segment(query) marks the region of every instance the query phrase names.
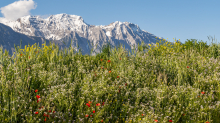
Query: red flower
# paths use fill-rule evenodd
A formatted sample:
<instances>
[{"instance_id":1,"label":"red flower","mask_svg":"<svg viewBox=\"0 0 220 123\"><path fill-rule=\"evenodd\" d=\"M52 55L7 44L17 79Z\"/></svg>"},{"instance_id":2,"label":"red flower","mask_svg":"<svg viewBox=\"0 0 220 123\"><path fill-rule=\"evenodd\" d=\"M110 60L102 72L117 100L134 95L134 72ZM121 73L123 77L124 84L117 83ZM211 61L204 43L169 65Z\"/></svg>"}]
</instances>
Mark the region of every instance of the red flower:
<instances>
[{"instance_id":1,"label":"red flower","mask_svg":"<svg viewBox=\"0 0 220 123\"><path fill-rule=\"evenodd\" d=\"M208 121L205 123L210 123Z\"/></svg>"},{"instance_id":2,"label":"red flower","mask_svg":"<svg viewBox=\"0 0 220 123\"><path fill-rule=\"evenodd\" d=\"M38 112L35 112L35 114L38 114Z\"/></svg>"},{"instance_id":3,"label":"red flower","mask_svg":"<svg viewBox=\"0 0 220 123\"><path fill-rule=\"evenodd\" d=\"M38 95L35 96L39 99L41 97Z\"/></svg>"},{"instance_id":4,"label":"red flower","mask_svg":"<svg viewBox=\"0 0 220 123\"><path fill-rule=\"evenodd\" d=\"M111 71L108 72L111 73Z\"/></svg>"},{"instance_id":5,"label":"red flower","mask_svg":"<svg viewBox=\"0 0 220 123\"><path fill-rule=\"evenodd\" d=\"M205 92L200 92L203 94L205 94Z\"/></svg>"},{"instance_id":6,"label":"red flower","mask_svg":"<svg viewBox=\"0 0 220 123\"><path fill-rule=\"evenodd\" d=\"M39 101L41 100L37 100L37 104Z\"/></svg>"},{"instance_id":7,"label":"red flower","mask_svg":"<svg viewBox=\"0 0 220 123\"><path fill-rule=\"evenodd\" d=\"M121 61L121 58L120 59Z\"/></svg>"},{"instance_id":8,"label":"red flower","mask_svg":"<svg viewBox=\"0 0 220 123\"><path fill-rule=\"evenodd\" d=\"M49 117L49 115L46 115L45 112L43 116Z\"/></svg>"},{"instance_id":9,"label":"red flower","mask_svg":"<svg viewBox=\"0 0 220 123\"><path fill-rule=\"evenodd\" d=\"M189 68L189 66L186 67Z\"/></svg>"},{"instance_id":10,"label":"red flower","mask_svg":"<svg viewBox=\"0 0 220 123\"><path fill-rule=\"evenodd\" d=\"M104 105L104 101L103 104L101 105Z\"/></svg>"},{"instance_id":11,"label":"red flower","mask_svg":"<svg viewBox=\"0 0 220 123\"><path fill-rule=\"evenodd\" d=\"M95 113L95 111L92 112Z\"/></svg>"},{"instance_id":12,"label":"red flower","mask_svg":"<svg viewBox=\"0 0 220 123\"><path fill-rule=\"evenodd\" d=\"M143 113L142 116L144 116Z\"/></svg>"},{"instance_id":13,"label":"red flower","mask_svg":"<svg viewBox=\"0 0 220 123\"><path fill-rule=\"evenodd\" d=\"M111 62L109 59L108 62Z\"/></svg>"},{"instance_id":14,"label":"red flower","mask_svg":"<svg viewBox=\"0 0 220 123\"><path fill-rule=\"evenodd\" d=\"M87 117L88 117L88 115L84 116Z\"/></svg>"},{"instance_id":15,"label":"red flower","mask_svg":"<svg viewBox=\"0 0 220 123\"><path fill-rule=\"evenodd\" d=\"M125 83L125 86L127 86L127 83Z\"/></svg>"},{"instance_id":16,"label":"red flower","mask_svg":"<svg viewBox=\"0 0 220 123\"><path fill-rule=\"evenodd\" d=\"M29 58L30 60L30 55Z\"/></svg>"},{"instance_id":17,"label":"red flower","mask_svg":"<svg viewBox=\"0 0 220 123\"><path fill-rule=\"evenodd\" d=\"M94 115L89 115L92 117Z\"/></svg>"},{"instance_id":18,"label":"red flower","mask_svg":"<svg viewBox=\"0 0 220 123\"><path fill-rule=\"evenodd\" d=\"M100 121L103 122L103 120Z\"/></svg>"},{"instance_id":19,"label":"red flower","mask_svg":"<svg viewBox=\"0 0 220 123\"><path fill-rule=\"evenodd\" d=\"M172 122L172 120L169 120L169 122Z\"/></svg>"},{"instance_id":20,"label":"red flower","mask_svg":"<svg viewBox=\"0 0 220 123\"><path fill-rule=\"evenodd\" d=\"M46 121L46 117L45 120L43 121Z\"/></svg>"},{"instance_id":21,"label":"red flower","mask_svg":"<svg viewBox=\"0 0 220 123\"><path fill-rule=\"evenodd\" d=\"M19 55L22 56L22 54Z\"/></svg>"},{"instance_id":22,"label":"red flower","mask_svg":"<svg viewBox=\"0 0 220 123\"><path fill-rule=\"evenodd\" d=\"M96 106L100 106L100 103L97 103Z\"/></svg>"},{"instance_id":23,"label":"red flower","mask_svg":"<svg viewBox=\"0 0 220 123\"><path fill-rule=\"evenodd\" d=\"M116 77L119 78L119 76Z\"/></svg>"},{"instance_id":24,"label":"red flower","mask_svg":"<svg viewBox=\"0 0 220 123\"><path fill-rule=\"evenodd\" d=\"M89 103L85 104L89 107L90 107L90 104Z\"/></svg>"},{"instance_id":25,"label":"red flower","mask_svg":"<svg viewBox=\"0 0 220 123\"><path fill-rule=\"evenodd\" d=\"M38 91L36 88L35 93Z\"/></svg>"},{"instance_id":26,"label":"red flower","mask_svg":"<svg viewBox=\"0 0 220 123\"><path fill-rule=\"evenodd\" d=\"M155 122L158 122L158 120L155 120Z\"/></svg>"},{"instance_id":27,"label":"red flower","mask_svg":"<svg viewBox=\"0 0 220 123\"><path fill-rule=\"evenodd\" d=\"M103 60L102 58L101 61Z\"/></svg>"}]
</instances>

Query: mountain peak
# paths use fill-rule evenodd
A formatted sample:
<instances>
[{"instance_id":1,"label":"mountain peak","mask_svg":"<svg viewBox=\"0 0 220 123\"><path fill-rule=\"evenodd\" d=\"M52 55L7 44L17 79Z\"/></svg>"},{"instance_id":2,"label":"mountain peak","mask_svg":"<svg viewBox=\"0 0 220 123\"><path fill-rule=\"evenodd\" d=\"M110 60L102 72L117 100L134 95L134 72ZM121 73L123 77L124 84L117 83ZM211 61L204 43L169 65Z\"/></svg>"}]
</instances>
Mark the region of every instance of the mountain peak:
<instances>
[{"instance_id":1,"label":"mountain peak","mask_svg":"<svg viewBox=\"0 0 220 123\"><path fill-rule=\"evenodd\" d=\"M139 26L133 23L129 22L125 21L127 22L116 21L114 22L110 23L113 24L117 25L116 24L120 25L123 24L130 25Z\"/></svg>"},{"instance_id":2,"label":"mountain peak","mask_svg":"<svg viewBox=\"0 0 220 123\"><path fill-rule=\"evenodd\" d=\"M70 18L76 20L83 20L81 16L74 15L70 15L65 13L61 13L61 14L52 15L46 19L50 19L54 18L59 19Z\"/></svg>"}]
</instances>

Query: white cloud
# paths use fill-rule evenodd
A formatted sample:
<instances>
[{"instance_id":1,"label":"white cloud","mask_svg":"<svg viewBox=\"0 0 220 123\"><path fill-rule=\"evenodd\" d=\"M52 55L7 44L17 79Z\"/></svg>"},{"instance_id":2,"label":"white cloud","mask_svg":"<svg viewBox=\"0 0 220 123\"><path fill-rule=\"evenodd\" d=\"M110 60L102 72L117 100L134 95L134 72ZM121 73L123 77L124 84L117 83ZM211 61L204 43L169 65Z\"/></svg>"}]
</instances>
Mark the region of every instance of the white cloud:
<instances>
[{"instance_id":1,"label":"white cloud","mask_svg":"<svg viewBox=\"0 0 220 123\"><path fill-rule=\"evenodd\" d=\"M28 0L30 1L25 0L21 0L19 1L15 1L15 2L1 8L0 7L1 12L6 19L14 21L21 17L25 16L30 15L30 12L28 12L32 9L34 9L38 6L36 5L35 7L35 4L33 0Z\"/></svg>"}]
</instances>

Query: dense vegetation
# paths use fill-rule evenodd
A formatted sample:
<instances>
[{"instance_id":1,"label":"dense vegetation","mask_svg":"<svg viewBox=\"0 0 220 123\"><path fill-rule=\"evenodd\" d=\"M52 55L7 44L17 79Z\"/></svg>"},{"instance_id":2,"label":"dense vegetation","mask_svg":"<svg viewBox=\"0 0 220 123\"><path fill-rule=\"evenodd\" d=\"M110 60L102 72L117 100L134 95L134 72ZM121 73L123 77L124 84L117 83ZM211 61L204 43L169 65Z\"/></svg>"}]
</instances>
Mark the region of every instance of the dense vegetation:
<instances>
[{"instance_id":1,"label":"dense vegetation","mask_svg":"<svg viewBox=\"0 0 220 123\"><path fill-rule=\"evenodd\" d=\"M122 123L126 122L143 123L155 123L153 122L164 123L170 122L177 123L220 123L220 104L219 61L219 45L213 44L209 47L206 43L189 40L182 44L179 41L172 45L160 40L154 46L142 44L138 46L138 49L128 53L121 45L113 50L110 45L104 46L101 53L94 56L86 55L82 55L81 52L74 52L72 48L64 50L64 52L59 50L58 46L53 45L45 46L41 48L35 44L31 47L25 47L23 50L18 47L14 56L9 56L6 50L4 54L1 49L0 56L0 106L0 118L1 122L9 122L13 123L18 122L37 123L37 122L88 123L110 123Z\"/></svg>"}]
</instances>

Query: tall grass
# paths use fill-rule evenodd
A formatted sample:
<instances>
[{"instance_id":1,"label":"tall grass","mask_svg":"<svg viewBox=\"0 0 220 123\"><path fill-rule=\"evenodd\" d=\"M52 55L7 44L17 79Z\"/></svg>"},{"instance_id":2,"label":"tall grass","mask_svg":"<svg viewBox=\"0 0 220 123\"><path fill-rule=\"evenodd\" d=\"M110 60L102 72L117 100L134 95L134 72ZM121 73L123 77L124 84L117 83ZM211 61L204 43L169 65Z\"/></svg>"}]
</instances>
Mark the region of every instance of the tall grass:
<instances>
[{"instance_id":1,"label":"tall grass","mask_svg":"<svg viewBox=\"0 0 220 123\"><path fill-rule=\"evenodd\" d=\"M14 122L40 123L47 122L70 123L74 122L79 123L102 123L155 123L153 122L164 123L170 122L177 123L220 123L220 109L219 105L220 101L219 70L219 46L214 44L210 46L203 42L186 41L184 45L177 42L173 45L160 40L154 46L142 44L138 46L138 49L128 53L121 45L117 48L112 49L109 45L103 48L101 53L94 56L86 55L83 56L80 52L75 53L71 47L62 51L54 44L47 46L44 43L42 49L37 45L29 46L24 49L18 48L11 58L6 50L3 55L2 48L0 54L0 72L1 70L0 79L0 122Z\"/></svg>"}]
</instances>

